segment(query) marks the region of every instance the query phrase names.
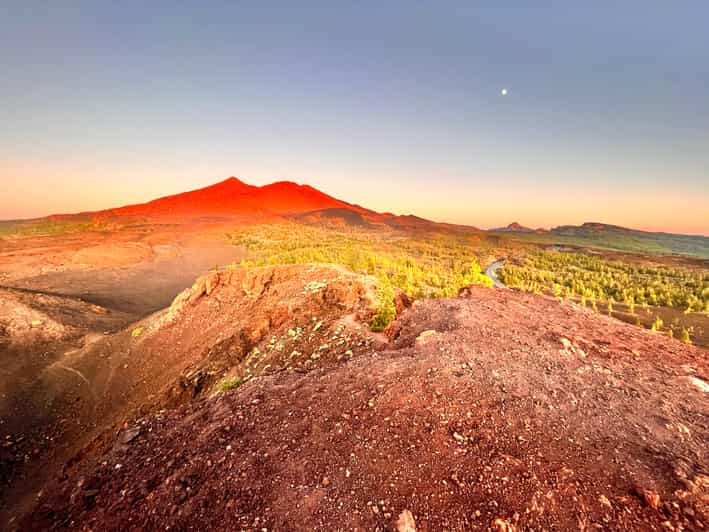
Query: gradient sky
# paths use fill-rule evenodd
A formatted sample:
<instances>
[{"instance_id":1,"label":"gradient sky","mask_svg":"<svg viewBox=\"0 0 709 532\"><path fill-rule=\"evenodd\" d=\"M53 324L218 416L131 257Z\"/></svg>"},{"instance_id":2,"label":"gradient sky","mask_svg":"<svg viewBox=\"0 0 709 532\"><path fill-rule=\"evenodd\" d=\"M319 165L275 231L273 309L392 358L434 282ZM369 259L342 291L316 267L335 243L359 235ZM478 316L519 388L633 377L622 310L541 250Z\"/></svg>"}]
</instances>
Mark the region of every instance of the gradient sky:
<instances>
[{"instance_id":1,"label":"gradient sky","mask_svg":"<svg viewBox=\"0 0 709 532\"><path fill-rule=\"evenodd\" d=\"M520 2L502 7L503 2L420 3L330 2L297 8L244 2L134 2L22 2L0 1L0 220L111 207L205 186L233 175L256 185L285 179L313 185L337 197L376 209L486 227L517 221L532 227L598 221L646 229L709 234L709 2L593 2L593 7L567 2Z\"/></svg>"}]
</instances>

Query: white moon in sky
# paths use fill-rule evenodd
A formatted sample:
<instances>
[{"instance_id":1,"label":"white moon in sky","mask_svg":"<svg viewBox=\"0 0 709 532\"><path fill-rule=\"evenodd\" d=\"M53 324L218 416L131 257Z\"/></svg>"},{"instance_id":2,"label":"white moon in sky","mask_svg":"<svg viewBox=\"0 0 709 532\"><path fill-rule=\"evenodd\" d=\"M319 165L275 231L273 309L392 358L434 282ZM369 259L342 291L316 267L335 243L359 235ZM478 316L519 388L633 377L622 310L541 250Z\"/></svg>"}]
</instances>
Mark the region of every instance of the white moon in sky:
<instances>
[{"instance_id":1,"label":"white moon in sky","mask_svg":"<svg viewBox=\"0 0 709 532\"><path fill-rule=\"evenodd\" d=\"M504 88L501 90L501 94L504 96L507 95L508 92L506 88Z\"/></svg>"}]
</instances>

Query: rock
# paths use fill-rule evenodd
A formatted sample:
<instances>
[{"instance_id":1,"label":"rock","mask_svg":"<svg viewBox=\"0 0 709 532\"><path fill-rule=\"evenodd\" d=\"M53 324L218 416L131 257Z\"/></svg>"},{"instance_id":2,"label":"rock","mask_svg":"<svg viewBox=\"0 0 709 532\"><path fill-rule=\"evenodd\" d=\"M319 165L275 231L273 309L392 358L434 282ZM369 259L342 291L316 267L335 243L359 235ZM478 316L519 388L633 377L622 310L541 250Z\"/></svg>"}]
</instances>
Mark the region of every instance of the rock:
<instances>
[{"instance_id":1,"label":"rock","mask_svg":"<svg viewBox=\"0 0 709 532\"><path fill-rule=\"evenodd\" d=\"M652 490L647 489L640 487L636 487L635 491L646 504L656 510L658 510L661 506L661 499L658 493Z\"/></svg>"},{"instance_id":2,"label":"rock","mask_svg":"<svg viewBox=\"0 0 709 532\"><path fill-rule=\"evenodd\" d=\"M610 508L612 506L609 500L605 495L601 494L598 499L599 503Z\"/></svg>"},{"instance_id":3,"label":"rock","mask_svg":"<svg viewBox=\"0 0 709 532\"><path fill-rule=\"evenodd\" d=\"M426 330L421 332L416 339L416 345L424 345L428 343L438 332L434 330Z\"/></svg>"},{"instance_id":4,"label":"rock","mask_svg":"<svg viewBox=\"0 0 709 532\"><path fill-rule=\"evenodd\" d=\"M406 509L400 513L397 521L396 528L397 532L416 532L415 520L411 512L407 509Z\"/></svg>"},{"instance_id":5,"label":"rock","mask_svg":"<svg viewBox=\"0 0 709 532\"><path fill-rule=\"evenodd\" d=\"M322 480L322 485L323 487L327 487L330 485L330 481L328 477L324 477Z\"/></svg>"},{"instance_id":6,"label":"rock","mask_svg":"<svg viewBox=\"0 0 709 532\"><path fill-rule=\"evenodd\" d=\"M693 376L689 376L691 377L688 377L689 382L696 387L696 388L705 393L709 393L709 384L703 380L699 378Z\"/></svg>"},{"instance_id":7,"label":"rock","mask_svg":"<svg viewBox=\"0 0 709 532\"><path fill-rule=\"evenodd\" d=\"M120 438L119 438L121 443L126 444L132 441L139 436L140 432L140 427L135 427L130 429L129 429L122 432Z\"/></svg>"},{"instance_id":8,"label":"rock","mask_svg":"<svg viewBox=\"0 0 709 532\"><path fill-rule=\"evenodd\" d=\"M515 525L506 520L501 518L496 518L492 524L492 528L500 532L516 532L517 529Z\"/></svg>"},{"instance_id":9,"label":"rock","mask_svg":"<svg viewBox=\"0 0 709 532\"><path fill-rule=\"evenodd\" d=\"M209 296L219 284L220 279L219 274L216 272L207 277L205 282L205 286L204 293Z\"/></svg>"}]
</instances>

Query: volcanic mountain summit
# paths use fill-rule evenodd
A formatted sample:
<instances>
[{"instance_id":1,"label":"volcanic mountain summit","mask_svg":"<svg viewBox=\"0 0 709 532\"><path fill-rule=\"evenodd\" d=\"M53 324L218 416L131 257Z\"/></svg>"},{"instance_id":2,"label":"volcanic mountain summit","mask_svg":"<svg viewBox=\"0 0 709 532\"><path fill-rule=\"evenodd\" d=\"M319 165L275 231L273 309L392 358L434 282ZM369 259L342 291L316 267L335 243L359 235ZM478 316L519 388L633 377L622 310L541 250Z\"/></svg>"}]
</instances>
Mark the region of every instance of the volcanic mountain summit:
<instances>
[{"instance_id":1,"label":"volcanic mountain summit","mask_svg":"<svg viewBox=\"0 0 709 532\"><path fill-rule=\"evenodd\" d=\"M360 212L365 210L332 197L309 186L286 181L277 182L260 187L247 184L233 176L225 180L210 186L196 190L161 198L142 204L132 205L100 212L96 215L131 216L154 218L192 218L196 217L265 218L333 208L344 208Z\"/></svg>"}]
</instances>

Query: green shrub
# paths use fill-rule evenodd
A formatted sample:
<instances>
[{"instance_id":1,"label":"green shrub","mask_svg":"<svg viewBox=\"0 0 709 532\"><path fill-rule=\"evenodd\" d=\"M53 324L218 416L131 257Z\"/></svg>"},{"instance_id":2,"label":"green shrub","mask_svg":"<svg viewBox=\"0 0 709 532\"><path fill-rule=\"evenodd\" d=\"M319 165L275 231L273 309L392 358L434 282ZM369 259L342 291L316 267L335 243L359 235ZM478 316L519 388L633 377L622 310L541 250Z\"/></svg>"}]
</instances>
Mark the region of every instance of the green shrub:
<instances>
[{"instance_id":1,"label":"green shrub","mask_svg":"<svg viewBox=\"0 0 709 532\"><path fill-rule=\"evenodd\" d=\"M680 341L681 341L686 344L691 344L692 342L691 340L689 331L685 328L683 327L681 330L680 337Z\"/></svg>"},{"instance_id":2,"label":"green shrub","mask_svg":"<svg viewBox=\"0 0 709 532\"><path fill-rule=\"evenodd\" d=\"M226 377L217 384L216 389L218 393L226 393L233 390L238 389L247 379L239 377Z\"/></svg>"},{"instance_id":3,"label":"green shrub","mask_svg":"<svg viewBox=\"0 0 709 532\"><path fill-rule=\"evenodd\" d=\"M394 291L391 286L386 285L381 287L378 294L378 309L376 314L371 320L370 327L373 331L378 332L383 331L393 320L396 316L396 309L394 299Z\"/></svg>"}]
</instances>

